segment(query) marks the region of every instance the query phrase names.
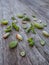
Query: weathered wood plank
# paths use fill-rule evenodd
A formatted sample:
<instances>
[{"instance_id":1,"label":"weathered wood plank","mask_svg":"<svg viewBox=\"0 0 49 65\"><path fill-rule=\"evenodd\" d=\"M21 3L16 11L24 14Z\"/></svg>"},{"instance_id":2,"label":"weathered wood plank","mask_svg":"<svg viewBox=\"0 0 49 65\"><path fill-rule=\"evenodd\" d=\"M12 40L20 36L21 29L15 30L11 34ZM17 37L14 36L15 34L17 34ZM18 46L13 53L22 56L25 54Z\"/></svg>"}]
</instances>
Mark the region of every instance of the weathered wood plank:
<instances>
[{"instance_id":1,"label":"weathered wood plank","mask_svg":"<svg viewBox=\"0 0 49 65\"><path fill-rule=\"evenodd\" d=\"M2 37L2 32L1 23L0 26L0 65L3 65L4 60L3 53L3 48ZM0 20L1 20L3 16L2 15L2 11L1 0L0 3Z\"/></svg>"},{"instance_id":2,"label":"weathered wood plank","mask_svg":"<svg viewBox=\"0 0 49 65\"><path fill-rule=\"evenodd\" d=\"M41 31L40 31L36 29L37 33L36 35L35 35L31 33L28 35L27 35L23 29L22 28L21 20L20 19L16 19L18 20L18 24L17 24L20 28L19 34L20 33L24 38L24 40L23 41L18 43L18 47L12 50L10 50L8 45L10 41L15 40L17 39L15 37L18 32L17 32L13 29L11 33L11 35L8 39L4 40L2 37L3 51L3 57L5 58L1 58L5 61L4 62L2 61L4 64L5 65L15 65L13 64L17 65L21 65L19 64L24 65L49 65L48 61L49 63L49 57L48 59L49 55L49 50L48 52L49 48L49 43L48 45L49 41L49 39L48 41L49 37L48 39L44 37L42 36ZM27 12L25 13L32 19L31 15L34 14L38 17L37 18L43 19L42 20L44 23L46 19L47 21L48 17L48 16L46 12L48 10L46 8L42 7L44 5L45 7L46 3L45 1L37 0L39 1L34 0L28 1L30 0L25 1L27 0L19 0L21 1L17 0L11 0L13 1L7 0L3 0L5 1L1 0L1 4L0 8L2 5L2 10L3 18L7 19L8 21L9 19L9 23L10 25L12 21L10 20L11 16L14 16L12 15L16 16L16 14L21 13ZM28 44L27 40L29 36L30 38L30 36L34 38L35 38L35 42L36 42L34 47L32 48L31 49L28 45ZM47 45L46 44L43 48L39 43L39 38L41 38L45 40L46 39ZM26 57L22 58L19 54L19 53L21 50L25 50L26 52ZM4 32L4 28L5 30L6 26L4 26L0 28L1 29L3 30L0 32L1 34L2 32L1 38ZM48 30L49 24L46 29L45 27L45 30ZM48 20L47 23L49 23Z\"/></svg>"},{"instance_id":3,"label":"weathered wood plank","mask_svg":"<svg viewBox=\"0 0 49 65\"><path fill-rule=\"evenodd\" d=\"M47 52L48 50L47 48L49 48L48 46L46 46L44 47L44 51L46 51L47 54L48 54L48 57L49 57L49 52ZM41 31L40 32L39 31L37 31L39 35ZM45 21L45 20L42 20L42 21ZM37 46L39 45L36 44ZM39 36L41 37L40 35ZM47 49L47 51L46 50ZM27 12L28 13L28 12ZM30 14L29 15L30 15ZM37 35L38 36L38 35ZM40 49L40 48L39 48ZM41 48L42 49L42 48ZM45 57L45 56L44 57ZM47 58L47 57L46 58Z\"/></svg>"}]
</instances>

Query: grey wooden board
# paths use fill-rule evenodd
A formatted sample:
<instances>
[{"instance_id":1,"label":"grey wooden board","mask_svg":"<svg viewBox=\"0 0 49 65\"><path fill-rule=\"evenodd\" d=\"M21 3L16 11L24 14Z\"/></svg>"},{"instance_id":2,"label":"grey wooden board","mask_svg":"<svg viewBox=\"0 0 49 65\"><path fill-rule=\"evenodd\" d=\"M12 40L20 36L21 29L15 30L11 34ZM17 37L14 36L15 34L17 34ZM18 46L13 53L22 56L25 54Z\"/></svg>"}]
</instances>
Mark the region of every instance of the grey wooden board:
<instances>
[{"instance_id":1,"label":"grey wooden board","mask_svg":"<svg viewBox=\"0 0 49 65\"><path fill-rule=\"evenodd\" d=\"M9 20L9 25L10 25L12 21L11 22L11 17L14 16L15 16L18 21L17 25L20 27L20 31L18 32L17 32L13 29L9 38L5 40L2 38L2 37L4 33L4 28L5 30L6 26L1 26L0 24L0 65L49 65L49 38L44 37L42 34L42 30L40 30L36 29L36 33L38 34L35 35L31 33L30 33L27 35L22 27L22 23L20 22L23 20L17 19L16 15L19 13L25 13L32 19L30 20L34 19L32 17L32 13L34 16L35 14L37 18L43 20L41 21L45 23L46 22L47 23L47 27L44 28L45 31L46 29L49 33L49 0L37 0L39 1L35 0L0 0L0 19L4 18L8 20ZM9 43L13 40L17 40L16 39L15 35L18 33L20 33L24 38L24 40L18 43L18 44L17 48L13 49L9 49L9 45L8 47ZM33 37L35 40L35 46L31 48L29 46L27 40L29 37ZM46 41L46 45L43 47L40 45L39 40L40 38L41 40L41 38ZM25 50L26 52L26 57L22 58L19 54L21 50Z\"/></svg>"}]
</instances>

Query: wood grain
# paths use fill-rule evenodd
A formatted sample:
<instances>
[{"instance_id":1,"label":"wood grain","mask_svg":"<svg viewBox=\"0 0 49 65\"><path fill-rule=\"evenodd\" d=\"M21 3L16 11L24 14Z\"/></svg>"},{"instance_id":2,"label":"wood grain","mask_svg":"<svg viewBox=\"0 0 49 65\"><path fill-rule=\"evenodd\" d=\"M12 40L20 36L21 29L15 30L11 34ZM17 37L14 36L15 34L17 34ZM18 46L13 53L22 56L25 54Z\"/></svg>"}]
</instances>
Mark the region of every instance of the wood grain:
<instances>
[{"instance_id":1,"label":"wood grain","mask_svg":"<svg viewBox=\"0 0 49 65\"><path fill-rule=\"evenodd\" d=\"M32 23L33 21L32 15L35 15L37 18L42 20L42 22L47 23L47 27L46 27L43 29L49 32L49 0L0 0L0 19L2 19L3 18L8 20L9 22L9 26L12 22L11 17L14 16L15 16L18 21L17 25L20 27L20 31L18 32L13 29L11 33L11 34L8 39L4 40L2 37L5 32L4 33L4 29L8 26L1 26L0 24L0 65L49 65L49 38L44 37L42 34L42 30L40 30L36 29L36 35L35 35L31 33L27 34L29 35L26 34L24 29L22 27L22 22L21 24L22 20L17 18L16 15L19 13L26 13L30 18ZM17 48L13 49L9 49L9 46L8 46L11 41L16 40L16 37L15 37L17 33L21 34L23 37L24 38L23 41L19 42L18 41L18 45ZM32 47L29 47L27 40L29 37L33 37L35 40L35 46L31 48ZM43 48L40 44L39 39L42 39L46 41L46 44ZM26 56L23 58L18 54L23 50L27 51L26 52ZM28 24L30 24L29 21Z\"/></svg>"}]
</instances>

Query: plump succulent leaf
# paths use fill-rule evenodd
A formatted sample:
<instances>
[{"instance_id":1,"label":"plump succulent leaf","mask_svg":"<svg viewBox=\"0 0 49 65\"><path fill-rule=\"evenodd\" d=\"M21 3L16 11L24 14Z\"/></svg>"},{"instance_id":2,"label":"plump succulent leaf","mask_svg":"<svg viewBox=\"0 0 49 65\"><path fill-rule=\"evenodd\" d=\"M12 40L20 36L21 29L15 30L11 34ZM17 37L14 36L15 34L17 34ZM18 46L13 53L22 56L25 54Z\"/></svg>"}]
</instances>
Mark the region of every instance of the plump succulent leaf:
<instances>
[{"instance_id":1,"label":"plump succulent leaf","mask_svg":"<svg viewBox=\"0 0 49 65\"><path fill-rule=\"evenodd\" d=\"M17 31L19 31L19 27L13 22L12 23L12 27Z\"/></svg>"},{"instance_id":2,"label":"plump succulent leaf","mask_svg":"<svg viewBox=\"0 0 49 65\"><path fill-rule=\"evenodd\" d=\"M14 16L10 18L13 20L17 20L16 19Z\"/></svg>"},{"instance_id":3,"label":"plump succulent leaf","mask_svg":"<svg viewBox=\"0 0 49 65\"><path fill-rule=\"evenodd\" d=\"M16 37L17 39L22 41L23 39L23 38L20 34L16 34Z\"/></svg>"},{"instance_id":4,"label":"plump succulent leaf","mask_svg":"<svg viewBox=\"0 0 49 65\"><path fill-rule=\"evenodd\" d=\"M44 40L40 40L40 43L43 47L45 45L45 41Z\"/></svg>"},{"instance_id":5,"label":"plump succulent leaf","mask_svg":"<svg viewBox=\"0 0 49 65\"><path fill-rule=\"evenodd\" d=\"M43 35L47 37L49 37L49 33L46 31L42 31Z\"/></svg>"},{"instance_id":6,"label":"plump succulent leaf","mask_svg":"<svg viewBox=\"0 0 49 65\"><path fill-rule=\"evenodd\" d=\"M45 27L41 24L36 22L34 22L34 26L39 29L43 29Z\"/></svg>"},{"instance_id":7,"label":"plump succulent leaf","mask_svg":"<svg viewBox=\"0 0 49 65\"><path fill-rule=\"evenodd\" d=\"M9 48L15 48L17 46L18 42L17 41L13 41L9 43Z\"/></svg>"},{"instance_id":8,"label":"plump succulent leaf","mask_svg":"<svg viewBox=\"0 0 49 65\"><path fill-rule=\"evenodd\" d=\"M26 16L21 20L26 21L30 21L30 18L27 16Z\"/></svg>"},{"instance_id":9,"label":"plump succulent leaf","mask_svg":"<svg viewBox=\"0 0 49 65\"><path fill-rule=\"evenodd\" d=\"M1 24L6 25L8 24L8 20L4 19L1 21Z\"/></svg>"},{"instance_id":10,"label":"plump succulent leaf","mask_svg":"<svg viewBox=\"0 0 49 65\"><path fill-rule=\"evenodd\" d=\"M30 28L33 33L36 34L34 25L32 23Z\"/></svg>"},{"instance_id":11,"label":"plump succulent leaf","mask_svg":"<svg viewBox=\"0 0 49 65\"><path fill-rule=\"evenodd\" d=\"M33 46L35 43L33 39L34 38L28 38L29 46Z\"/></svg>"},{"instance_id":12,"label":"plump succulent leaf","mask_svg":"<svg viewBox=\"0 0 49 65\"><path fill-rule=\"evenodd\" d=\"M11 26L7 26L7 29L6 27L5 32L9 32L13 29L12 28Z\"/></svg>"},{"instance_id":13,"label":"plump succulent leaf","mask_svg":"<svg viewBox=\"0 0 49 65\"><path fill-rule=\"evenodd\" d=\"M3 36L4 39L8 38L10 34L11 33L5 33Z\"/></svg>"},{"instance_id":14,"label":"plump succulent leaf","mask_svg":"<svg viewBox=\"0 0 49 65\"><path fill-rule=\"evenodd\" d=\"M22 14L18 14L17 17L19 18L23 18L25 16Z\"/></svg>"}]
</instances>

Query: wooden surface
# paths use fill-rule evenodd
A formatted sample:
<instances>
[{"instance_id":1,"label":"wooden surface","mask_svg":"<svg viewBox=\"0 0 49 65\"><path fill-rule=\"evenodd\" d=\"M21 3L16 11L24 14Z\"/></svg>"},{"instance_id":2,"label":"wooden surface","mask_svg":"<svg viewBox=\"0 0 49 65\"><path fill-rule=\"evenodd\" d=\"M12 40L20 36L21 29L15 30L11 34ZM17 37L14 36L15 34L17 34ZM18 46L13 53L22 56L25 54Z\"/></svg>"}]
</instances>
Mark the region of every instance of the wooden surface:
<instances>
[{"instance_id":1,"label":"wooden surface","mask_svg":"<svg viewBox=\"0 0 49 65\"><path fill-rule=\"evenodd\" d=\"M9 38L5 40L2 38L3 32L4 34L4 28L5 30L6 26L1 26L0 24L0 65L49 65L49 38L44 37L42 34L42 30L40 30L36 29L36 33L38 34L35 35L31 33L27 35L24 30L23 28L22 30L22 26L21 21L20 19L17 19L18 21L17 25L18 24L20 28L20 30L21 31L17 32L14 30L13 29ZM47 27L46 27L43 29L49 32L49 0L0 0L0 20L3 18L7 19L8 21L9 19L9 23L10 25L12 21L11 20L11 16L16 16L16 14L21 13L26 13L31 19L32 21L32 16L31 18L32 14L36 16L37 18L43 20L41 21L45 23L46 22L47 23ZM22 35L24 38L25 39L21 42L19 42L17 48L16 48L12 50L10 50L8 45L10 41L15 40L17 39L15 37L16 33L18 33L22 34ZM29 46L27 40L28 37L33 37L35 40L35 46L31 48ZM22 58L19 54L19 53L21 50L25 50L26 52L26 57ZM39 38L40 40L41 38L46 41L46 45L42 47L39 42Z\"/></svg>"}]
</instances>

